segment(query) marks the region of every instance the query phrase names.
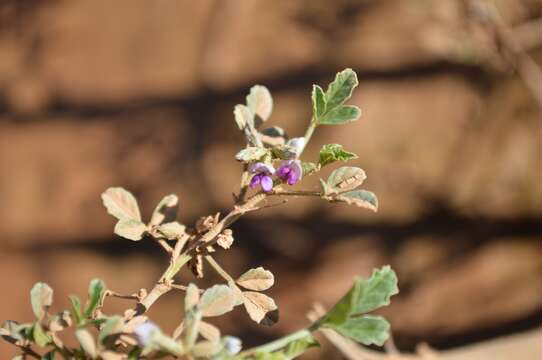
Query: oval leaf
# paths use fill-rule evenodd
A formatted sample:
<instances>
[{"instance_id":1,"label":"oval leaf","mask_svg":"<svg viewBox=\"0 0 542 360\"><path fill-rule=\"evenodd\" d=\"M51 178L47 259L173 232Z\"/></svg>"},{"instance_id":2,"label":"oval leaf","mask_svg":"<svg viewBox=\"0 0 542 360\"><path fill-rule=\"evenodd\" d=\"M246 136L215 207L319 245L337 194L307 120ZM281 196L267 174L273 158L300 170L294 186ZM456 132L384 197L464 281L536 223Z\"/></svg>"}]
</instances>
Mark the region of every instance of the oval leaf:
<instances>
[{"instance_id":1,"label":"oval leaf","mask_svg":"<svg viewBox=\"0 0 542 360\"><path fill-rule=\"evenodd\" d=\"M362 169L355 167L340 167L332 172L327 181L327 185L335 192L342 192L354 189L362 184L366 178L366 174Z\"/></svg>"},{"instance_id":2,"label":"oval leaf","mask_svg":"<svg viewBox=\"0 0 542 360\"><path fill-rule=\"evenodd\" d=\"M271 95L269 91L265 86L259 85L254 85L251 89L249 94L246 99L247 105L250 110L258 117L261 122L265 122L270 116L272 111L273 105L273 100Z\"/></svg>"},{"instance_id":3,"label":"oval leaf","mask_svg":"<svg viewBox=\"0 0 542 360\"><path fill-rule=\"evenodd\" d=\"M176 221L173 222L165 223L161 225L158 227L158 231L165 237L169 240L177 239L181 237L185 232L185 226L181 224Z\"/></svg>"},{"instance_id":4,"label":"oval leaf","mask_svg":"<svg viewBox=\"0 0 542 360\"><path fill-rule=\"evenodd\" d=\"M159 203L153 212L149 226L153 226L175 221L177 217L177 214L179 206L179 200L177 196L173 194L171 194L164 197Z\"/></svg>"},{"instance_id":5,"label":"oval leaf","mask_svg":"<svg viewBox=\"0 0 542 360\"><path fill-rule=\"evenodd\" d=\"M203 337L211 342L216 343L220 342L220 331L218 328L211 324L203 321L201 321L198 328L200 333Z\"/></svg>"},{"instance_id":6,"label":"oval leaf","mask_svg":"<svg viewBox=\"0 0 542 360\"><path fill-rule=\"evenodd\" d=\"M106 286L104 282L100 279L95 278L91 280L88 290L88 294L89 298L85 312L85 316L89 317L92 315L99 305L106 290Z\"/></svg>"},{"instance_id":7,"label":"oval leaf","mask_svg":"<svg viewBox=\"0 0 542 360\"><path fill-rule=\"evenodd\" d=\"M122 219L117 222L114 229L114 233L126 239L134 241L138 241L142 239L144 234L147 229L146 225L142 222L138 220L128 219Z\"/></svg>"},{"instance_id":8,"label":"oval leaf","mask_svg":"<svg viewBox=\"0 0 542 360\"><path fill-rule=\"evenodd\" d=\"M204 292L198 305L198 306L201 311L203 316L206 317L220 316L232 310L234 306L235 300L234 294L231 288L226 285L215 285Z\"/></svg>"},{"instance_id":9,"label":"oval leaf","mask_svg":"<svg viewBox=\"0 0 542 360\"><path fill-rule=\"evenodd\" d=\"M325 95L327 103L327 109L331 110L341 105L350 98L354 89L358 85L358 81L356 73L351 69L348 68L336 74L336 76L333 82L329 84L328 88Z\"/></svg>"},{"instance_id":10,"label":"oval leaf","mask_svg":"<svg viewBox=\"0 0 542 360\"><path fill-rule=\"evenodd\" d=\"M278 321L278 309L273 299L261 293L249 291L245 291L247 292L243 292L243 297L244 305L249 315L252 320L263 325L270 326L274 324Z\"/></svg>"},{"instance_id":11,"label":"oval leaf","mask_svg":"<svg viewBox=\"0 0 542 360\"><path fill-rule=\"evenodd\" d=\"M271 287L274 283L274 275L269 271L261 267L256 268L248 270L236 280L237 284L245 288L250 290L261 291L265 290Z\"/></svg>"},{"instance_id":12,"label":"oval leaf","mask_svg":"<svg viewBox=\"0 0 542 360\"><path fill-rule=\"evenodd\" d=\"M107 209L108 213L120 220L127 219L141 221L140 211L136 200L132 194L126 190L120 187L113 187L108 189L101 195L104 205Z\"/></svg>"},{"instance_id":13,"label":"oval leaf","mask_svg":"<svg viewBox=\"0 0 542 360\"><path fill-rule=\"evenodd\" d=\"M342 335L365 345L375 345L382 346L389 337L390 324L381 316L373 316L367 315L362 317L352 318L338 326L333 328Z\"/></svg>"},{"instance_id":14,"label":"oval leaf","mask_svg":"<svg viewBox=\"0 0 542 360\"><path fill-rule=\"evenodd\" d=\"M93 359L97 358L97 350L95 341L93 337L90 333L90 332L84 329L78 329L75 333L76 338L80 344L83 351Z\"/></svg>"},{"instance_id":15,"label":"oval leaf","mask_svg":"<svg viewBox=\"0 0 542 360\"><path fill-rule=\"evenodd\" d=\"M360 207L376 212L378 209L378 200L375 194L369 191L363 190L355 190L343 193L342 193L333 198L338 201L344 202L350 205L354 205Z\"/></svg>"},{"instance_id":16,"label":"oval leaf","mask_svg":"<svg viewBox=\"0 0 542 360\"><path fill-rule=\"evenodd\" d=\"M45 283L39 282L32 287L31 292L31 303L33 311L35 315L39 320L43 319L47 311L52 304L53 298L53 291L51 287Z\"/></svg>"}]
</instances>

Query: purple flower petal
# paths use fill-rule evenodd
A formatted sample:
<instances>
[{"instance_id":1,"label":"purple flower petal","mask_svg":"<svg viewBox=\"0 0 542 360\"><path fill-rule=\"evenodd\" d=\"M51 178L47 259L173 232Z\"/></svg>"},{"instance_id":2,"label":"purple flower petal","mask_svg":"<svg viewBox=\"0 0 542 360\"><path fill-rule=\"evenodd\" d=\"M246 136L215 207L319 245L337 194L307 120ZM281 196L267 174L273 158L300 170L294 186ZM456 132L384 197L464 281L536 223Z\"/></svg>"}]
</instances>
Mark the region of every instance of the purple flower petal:
<instances>
[{"instance_id":1,"label":"purple flower petal","mask_svg":"<svg viewBox=\"0 0 542 360\"><path fill-rule=\"evenodd\" d=\"M282 161L277 172L277 176L290 185L294 185L301 179L302 175L302 169L301 164L299 160L286 160Z\"/></svg>"},{"instance_id":2,"label":"purple flower petal","mask_svg":"<svg viewBox=\"0 0 542 360\"><path fill-rule=\"evenodd\" d=\"M258 173L264 173L269 175L273 175L275 173L275 169L271 165L260 162L256 162L256 163L251 164L249 168L249 172L257 174Z\"/></svg>"},{"instance_id":3,"label":"purple flower petal","mask_svg":"<svg viewBox=\"0 0 542 360\"><path fill-rule=\"evenodd\" d=\"M250 182L249 187L253 189L256 187L260 184L262 175L261 174L257 174L253 176Z\"/></svg>"},{"instance_id":4,"label":"purple flower petal","mask_svg":"<svg viewBox=\"0 0 542 360\"><path fill-rule=\"evenodd\" d=\"M263 175L260 182L262 187L263 191L267 192L271 191L271 190L273 186L273 181L271 177L267 175Z\"/></svg>"}]
</instances>

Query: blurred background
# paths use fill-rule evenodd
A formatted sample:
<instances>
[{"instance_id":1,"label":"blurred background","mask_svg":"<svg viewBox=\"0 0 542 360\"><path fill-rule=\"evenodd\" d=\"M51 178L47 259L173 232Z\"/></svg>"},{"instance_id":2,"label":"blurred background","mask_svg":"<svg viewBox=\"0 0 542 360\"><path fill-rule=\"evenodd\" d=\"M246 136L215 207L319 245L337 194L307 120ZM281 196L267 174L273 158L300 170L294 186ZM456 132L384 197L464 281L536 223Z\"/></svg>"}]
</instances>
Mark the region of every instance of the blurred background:
<instances>
[{"instance_id":1,"label":"blurred background","mask_svg":"<svg viewBox=\"0 0 542 360\"><path fill-rule=\"evenodd\" d=\"M354 165L364 168L369 176L364 187L378 194L381 208L377 214L342 205L331 205L317 199L292 199L288 204L247 216L233 226L237 246L217 257L234 277L259 264L273 271L278 282L269 292L281 309L281 321L270 329L257 326L240 309L215 323L253 345L308 324L305 315L315 301L330 307L349 287L354 276L370 274L373 267L389 264L398 272L401 293L383 313L390 319L396 344L403 351L411 351L422 341L441 351L527 331L536 332L542 321L542 77L536 62L542 63L542 0L339 0L335 1L101 0L2 0L0 12L0 319L32 320L28 291L35 281L45 281L55 289L55 309L67 308L69 293L84 297L91 277L100 277L116 292L131 293L142 287L150 288L168 263L156 244L123 240L113 235L114 222L103 207L99 196L108 186L123 186L135 194L146 218L163 195L176 192L181 200L180 220L186 224L217 211L226 212L238 187L240 165L232 158L244 142L233 121L233 105L241 103L253 83L267 85L276 101L270 124L284 127L291 136L301 136L311 116L310 92L312 83L327 85L338 71L351 66L358 74L361 83L351 102L363 109L361 121L344 126L319 128L304 157L315 160L321 144L338 142L359 155ZM149 313L167 332L175 328L181 317L181 293L169 293ZM339 359L343 356L329 344L320 351L309 352L306 358ZM111 298L108 311L117 311L131 304ZM1 341L0 354L12 355L12 349ZM191 274L183 272L182 282L194 281Z\"/></svg>"}]
</instances>

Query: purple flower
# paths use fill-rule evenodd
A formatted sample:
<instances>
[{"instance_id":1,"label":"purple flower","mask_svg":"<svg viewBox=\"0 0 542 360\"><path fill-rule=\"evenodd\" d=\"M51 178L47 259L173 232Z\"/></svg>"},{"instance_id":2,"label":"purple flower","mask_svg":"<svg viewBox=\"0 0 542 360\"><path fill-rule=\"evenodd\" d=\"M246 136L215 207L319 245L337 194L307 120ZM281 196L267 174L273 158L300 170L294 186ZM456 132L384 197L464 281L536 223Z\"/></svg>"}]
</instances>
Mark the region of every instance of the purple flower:
<instances>
[{"instance_id":1,"label":"purple flower","mask_svg":"<svg viewBox=\"0 0 542 360\"><path fill-rule=\"evenodd\" d=\"M281 162L281 163L277 171L277 176L289 185L293 185L297 183L301 179L302 175L302 169L301 164L299 160L285 160Z\"/></svg>"},{"instance_id":2,"label":"purple flower","mask_svg":"<svg viewBox=\"0 0 542 360\"><path fill-rule=\"evenodd\" d=\"M275 169L270 165L261 162L257 162L252 164L249 169L249 173L256 174L252 178L250 182L249 187L253 189L260 185L264 192L268 192L272 189L273 185L273 181L271 176L275 174Z\"/></svg>"}]
</instances>

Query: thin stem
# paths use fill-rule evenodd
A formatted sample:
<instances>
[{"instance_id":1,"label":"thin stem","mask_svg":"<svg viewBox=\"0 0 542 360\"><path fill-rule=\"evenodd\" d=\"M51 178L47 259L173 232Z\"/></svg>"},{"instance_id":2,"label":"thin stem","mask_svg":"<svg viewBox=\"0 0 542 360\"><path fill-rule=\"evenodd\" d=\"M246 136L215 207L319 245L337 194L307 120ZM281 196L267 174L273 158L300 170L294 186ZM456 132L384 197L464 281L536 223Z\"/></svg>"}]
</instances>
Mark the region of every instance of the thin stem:
<instances>
[{"instance_id":1,"label":"thin stem","mask_svg":"<svg viewBox=\"0 0 542 360\"><path fill-rule=\"evenodd\" d=\"M294 190L285 190L281 188L277 188L270 194L272 195L287 196L313 196L320 197L323 195L321 192L317 191Z\"/></svg>"},{"instance_id":2,"label":"thin stem","mask_svg":"<svg viewBox=\"0 0 542 360\"><path fill-rule=\"evenodd\" d=\"M171 254L173 252L173 248L169 245L165 239L157 239L158 244L163 248L166 252Z\"/></svg>"},{"instance_id":3,"label":"thin stem","mask_svg":"<svg viewBox=\"0 0 542 360\"><path fill-rule=\"evenodd\" d=\"M217 263L212 256L206 254L205 258L206 260L216 272L228 282L231 283L235 283L235 280Z\"/></svg>"},{"instance_id":4,"label":"thin stem","mask_svg":"<svg viewBox=\"0 0 542 360\"><path fill-rule=\"evenodd\" d=\"M304 136L304 141L305 139L303 146L300 151L300 156L302 152L303 152L306 146L309 142L317 126L317 124L313 116Z\"/></svg>"},{"instance_id":5,"label":"thin stem","mask_svg":"<svg viewBox=\"0 0 542 360\"><path fill-rule=\"evenodd\" d=\"M307 329L303 329L263 345L246 350L242 352L238 355L239 358L243 358L252 355L256 353L267 353L282 349L290 343L294 341L311 335L311 332Z\"/></svg>"}]
</instances>

